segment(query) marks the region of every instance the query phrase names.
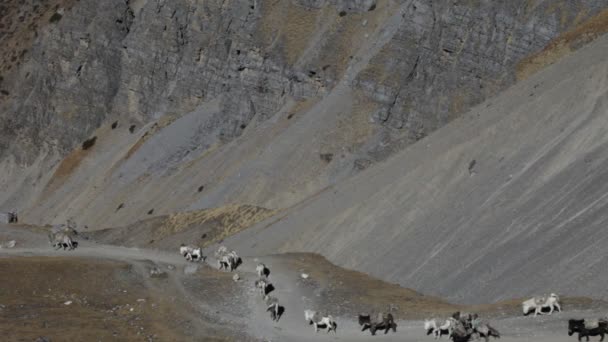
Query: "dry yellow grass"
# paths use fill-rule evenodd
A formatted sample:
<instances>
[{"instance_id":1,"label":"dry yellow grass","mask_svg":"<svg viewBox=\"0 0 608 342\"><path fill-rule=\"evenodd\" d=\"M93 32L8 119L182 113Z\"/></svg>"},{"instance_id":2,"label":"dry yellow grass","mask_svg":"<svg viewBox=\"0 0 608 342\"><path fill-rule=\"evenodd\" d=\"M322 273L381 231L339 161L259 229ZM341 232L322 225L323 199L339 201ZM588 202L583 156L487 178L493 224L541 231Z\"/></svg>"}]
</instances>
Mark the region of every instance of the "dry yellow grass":
<instances>
[{"instance_id":1,"label":"dry yellow grass","mask_svg":"<svg viewBox=\"0 0 608 342\"><path fill-rule=\"evenodd\" d=\"M301 253L292 253L283 255L292 269L307 273L311 276L306 283L315 283L314 286L324 289L321 293L321 299L326 305L340 306L345 313L362 312L376 312L385 311L390 305L397 310L398 319L416 319L435 314L447 315L462 308L459 306L450 304L435 297L423 295L413 290L385 282L360 272L348 270L334 265L321 256L315 254Z\"/></svg>"},{"instance_id":2,"label":"dry yellow grass","mask_svg":"<svg viewBox=\"0 0 608 342\"><path fill-rule=\"evenodd\" d=\"M554 63L567 54L577 49L581 46L608 32L608 8L572 29L559 36L552 41L540 52L531 55L521 60L516 67L517 80L523 80L542 69Z\"/></svg>"},{"instance_id":3,"label":"dry yellow grass","mask_svg":"<svg viewBox=\"0 0 608 342\"><path fill-rule=\"evenodd\" d=\"M127 152L123 158L123 160L129 159L134 153L138 151L141 146L151 137L165 127L169 126L172 123L180 116L177 115L166 115L161 117L157 122L153 124L151 128L147 131L144 134Z\"/></svg>"},{"instance_id":4,"label":"dry yellow grass","mask_svg":"<svg viewBox=\"0 0 608 342\"><path fill-rule=\"evenodd\" d=\"M491 304L475 305L458 305L449 303L437 297L424 295L413 290L380 280L363 273L342 268L334 265L320 255L307 253L289 253L280 256L287 262L291 269L309 274L309 279L301 282L315 287L320 295L320 300L334 310L339 306L345 313L368 312L380 312L392 307L396 309L396 314L399 319L420 319L436 315L445 317L457 311L481 313L484 317L511 315L516 316L521 315L521 303L523 299L512 299ZM562 304L570 309L587 309L600 302L584 297L565 297L561 299Z\"/></svg>"},{"instance_id":5,"label":"dry yellow grass","mask_svg":"<svg viewBox=\"0 0 608 342\"><path fill-rule=\"evenodd\" d=\"M89 151L76 148L62 160L58 167L53 174L42 193L42 199L46 198L61 186L73 173L79 166L84 158L88 155Z\"/></svg>"},{"instance_id":6,"label":"dry yellow grass","mask_svg":"<svg viewBox=\"0 0 608 342\"><path fill-rule=\"evenodd\" d=\"M195 226L211 222L215 222L217 228L212 230L205 239L201 241L201 245L205 246L214 243L241 231L277 213L277 211L249 205L238 205L234 204L217 208L186 212L177 213L168 216L161 226L154 230L152 238L157 241Z\"/></svg>"}]
</instances>

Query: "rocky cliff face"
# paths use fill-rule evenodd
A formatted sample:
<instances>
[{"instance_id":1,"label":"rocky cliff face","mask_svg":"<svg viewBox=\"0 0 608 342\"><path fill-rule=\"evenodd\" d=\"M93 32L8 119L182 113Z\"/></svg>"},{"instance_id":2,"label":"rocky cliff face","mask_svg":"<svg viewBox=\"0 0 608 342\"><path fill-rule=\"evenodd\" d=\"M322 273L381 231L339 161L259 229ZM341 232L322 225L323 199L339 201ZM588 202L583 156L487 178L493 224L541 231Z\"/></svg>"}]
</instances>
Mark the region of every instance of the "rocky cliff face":
<instances>
[{"instance_id":1,"label":"rocky cliff face","mask_svg":"<svg viewBox=\"0 0 608 342\"><path fill-rule=\"evenodd\" d=\"M279 251L304 251L320 253L342 266L363 271L389 281L463 303L485 303L552 291L567 296L589 296L593 298L608 298L606 273L600 271L608 260L603 248L608 240L608 181L608 58L608 34L586 47L482 104L381 164L370 168L323 192L311 200L289 209L223 242L249 256Z\"/></svg>"},{"instance_id":2,"label":"rocky cliff face","mask_svg":"<svg viewBox=\"0 0 608 342\"><path fill-rule=\"evenodd\" d=\"M608 6L608 1L455 1L294 0L277 2L252 0L216 1L190 0L60 1L9 1L2 6L1 55L3 59L0 107L1 206L17 206L29 213L32 220L43 222L73 214L100 224L111 212L117 222L137 220L153 205L169 212L241 202L276 208L290 206L417 141L471 107L514 83L519 62L542 49L558 36L581 25ZM115 209L121 203L130 203L138 208L123 214ZM150 198L149 187L164 189Z\"/></svg>"}]
</instances>

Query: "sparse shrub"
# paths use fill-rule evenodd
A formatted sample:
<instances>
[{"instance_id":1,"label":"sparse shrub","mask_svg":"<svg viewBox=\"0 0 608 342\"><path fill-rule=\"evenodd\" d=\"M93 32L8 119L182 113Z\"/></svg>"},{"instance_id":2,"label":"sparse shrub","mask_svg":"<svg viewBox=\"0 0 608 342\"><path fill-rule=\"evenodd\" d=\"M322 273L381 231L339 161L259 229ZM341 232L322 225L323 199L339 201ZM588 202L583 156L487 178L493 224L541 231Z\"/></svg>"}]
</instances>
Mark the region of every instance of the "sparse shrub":
<instances>
[{"instance_id":1,"label":"sparse shrub","mask_svg":"<svg viewBox=\"0 0 608 342\"><path fill-rule=\"evenodd\" d=\"M136 125L131 125L129 128L129 132L132 133L133 133L136 127Z\"/></svg>"},{"instance_id":2,"label":"sparse shrub","mask_svg":"<svg viewBox=\"0 0 608 342\"><path fill-rule=\"evenodd\" d=\"M111 128L112 130L116 128L118 125L118 121L114 121L116 122L112 123Z\"/></svg>"},{"instance_id":3,"label":"sparse shrub","mask_svg":"<svg viewBox=\"0 0 608 342\"><path fill-rule=\"evenodd\" d=\"M333 157L333 154L331 153L322 153L324 154L320 154L320 159L328 163L332 161Z\"/></svg>"},{"instance_id":4,"label":"sparse shrub","mask_svg":"<svg viewBox=\"0 0 608 342\"><path fill-rule=\"evenodd\" d=\"M62 16L61 14L56 12L50 17L49 22L51 23L55 23L61 20Z\"/></svg>"},{"instance_id":5,"label":"sparse shrub","mask_svg":"<svg viewBox=\"0 0 608 342\"><path fill-rule=\"evenodd\" d=\"M339 14L340 17L343 17L347 15L347 12L345 11L340 11Z\"/></svg>"},{"instance_id":6,"label":"sparse shrub","mask_svg":"<svg viewBox=\"0 0 608 342\"><path fill-rule=\"evenodd\" d=\"M98 137L94 136L92 138L85 140L82 144L82 148L83 150L87 150L94 146L96 142L97 138Z\"/></svg>"}]
</instances>

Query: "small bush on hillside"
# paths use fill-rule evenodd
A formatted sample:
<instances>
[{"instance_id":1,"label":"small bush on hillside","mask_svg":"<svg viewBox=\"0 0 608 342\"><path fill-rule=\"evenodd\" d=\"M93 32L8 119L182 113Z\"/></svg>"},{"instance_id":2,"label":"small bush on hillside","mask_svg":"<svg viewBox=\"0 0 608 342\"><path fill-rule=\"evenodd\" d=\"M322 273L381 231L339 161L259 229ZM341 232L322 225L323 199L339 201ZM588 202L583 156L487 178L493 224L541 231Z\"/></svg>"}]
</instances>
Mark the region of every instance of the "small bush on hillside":
<instances>
[{"instance_id":1,"label":"small bush on hillside","mask_svg":"<svg viewBox=\"0 0 608 342\"><path fill-rule=\"evenodd\" d=\"M51 23L55 23L59 21L60 19L61 21L62 15L58 13L55 13L50 17L49 22Z\"/></svg>"},{"instance_id":2,"label":"small bush on hillside","mask_svg":"<svg viewBox=\"0 0 608 342\"><path fill-rule=\"evenodd\" d=\"M97 137L95 136L91 138L86 140L82 143L82 148L83 150L87 150L94 146L96 142Z\"/></svg>"}]
</instances>

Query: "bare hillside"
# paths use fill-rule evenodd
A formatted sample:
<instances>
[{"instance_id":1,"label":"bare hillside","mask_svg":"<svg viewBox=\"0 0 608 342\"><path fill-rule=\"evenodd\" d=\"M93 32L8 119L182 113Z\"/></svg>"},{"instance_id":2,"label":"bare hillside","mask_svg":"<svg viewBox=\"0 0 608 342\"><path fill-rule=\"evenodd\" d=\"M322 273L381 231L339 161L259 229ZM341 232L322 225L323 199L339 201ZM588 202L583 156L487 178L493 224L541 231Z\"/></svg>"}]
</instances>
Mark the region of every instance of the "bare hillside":
<instances>
[{"instance_id":1,"label":"bare hillside","mask_svg":"<svg viewBox=\"0 0 608 342\"><path fill-rule=\"evenodd\" d=\"M285 252L315 252L342 266L458 303L485 303L547 291L606 298L603 245L606 197L607 62L608 0L423 1L327 0L252 1L232 0L27 1L10 0L0 6L0 212L16 208L22 222L37 225L62 223L71 218L99 241L131 246L171 249L183 241L208 246L225 242L250 257Z\"/></svg>"},{"instance_id":2,"label":"bare hillside","mask_svg":"<svg viewBox=\"0 0 608 342\"><path fill-rule=\"evenodd\" d=\"M17 208L27 222L41 224L60 222L72 217L94 229L127 225L158 215L236 205L248 205L279 211L310 199L323 190L387 158L465 113L468 109L594 39L606 29L606 0L514 1L388 1L362 0L211 1L207 0L53 1L5 1L0 7L0 55L3 64L0 74L0 209Z\"/></svg>"},{"instance_id":3,"label":"bare hillside","mask_svg":"<svg viewBox=\"0 0 608 342\"><path fill-rule=\"evenodd\" d=\"M390 281L459 302L485 302L552 291L570 295L584 294L607 298L608 294L604 285L608 279L602 270L607 260L603 247L608 237L606 223L608 154L606 149L608 124L608 36L604 36L585 48L490 100L384 163L368 170L339 185L327 189L313 199L237 235L228 242L255 254L271 251L309 251L321 253L339 265L360 270Z\"/></svg>"}]
</instances>

